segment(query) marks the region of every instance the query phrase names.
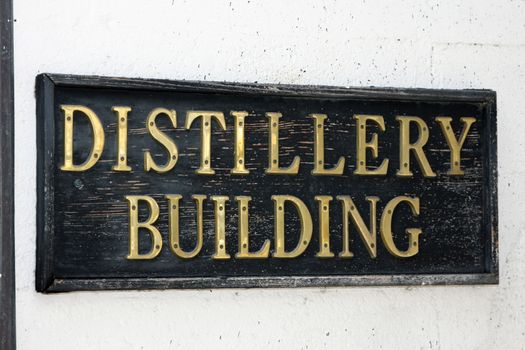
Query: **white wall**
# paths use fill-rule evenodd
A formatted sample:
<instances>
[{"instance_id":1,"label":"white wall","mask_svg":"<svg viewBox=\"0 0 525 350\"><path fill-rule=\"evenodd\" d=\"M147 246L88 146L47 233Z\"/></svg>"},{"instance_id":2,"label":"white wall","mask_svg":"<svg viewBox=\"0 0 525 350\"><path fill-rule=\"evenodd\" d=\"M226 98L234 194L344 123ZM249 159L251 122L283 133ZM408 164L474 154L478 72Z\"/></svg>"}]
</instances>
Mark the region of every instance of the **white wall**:
<instances>
[{"instance_id":1,"label":"white wall","mask_svg":"<svg viewBox=\"0 0 525 350\"><path fill-rule=\"evenodd\" d=\"M414 1L268 1L88 0L15 0L16 214L17 341L20 349L201 349L215 345L222 348L297 349L341 348L368 349L517 349L525 347L525 168L524 164L525 42L525 1L498 0ZM450 88L491 88L498 92L500 276L500 286L335 288L231 290L201 290L137 292L80 292L46 296L34 292L36 171L34 78L40 72L87 74L134 77L352 86L384 86Z\"/></svg>"}]
</instances>

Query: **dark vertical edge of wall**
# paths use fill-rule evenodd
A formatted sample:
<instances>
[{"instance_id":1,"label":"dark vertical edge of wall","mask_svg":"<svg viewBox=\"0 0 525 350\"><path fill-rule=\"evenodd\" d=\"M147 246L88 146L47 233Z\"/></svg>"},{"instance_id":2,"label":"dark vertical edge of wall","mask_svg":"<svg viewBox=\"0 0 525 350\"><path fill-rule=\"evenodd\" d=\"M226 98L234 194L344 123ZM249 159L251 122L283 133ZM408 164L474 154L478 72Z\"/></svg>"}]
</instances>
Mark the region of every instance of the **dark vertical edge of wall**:
<instances>
[{"instance_id":1,"label":"dark vertical edge of wall","mask_svg":"<svg viewBox=\"0 0 525 350\"><path fill-rule=\"evenodd\" d=\"M14 242L14 85L13 56L13 0L1 0L0 5L0 274L0 349L10 350L16 348L15 325L15 275Z\"/></svg>"}]
</instances>

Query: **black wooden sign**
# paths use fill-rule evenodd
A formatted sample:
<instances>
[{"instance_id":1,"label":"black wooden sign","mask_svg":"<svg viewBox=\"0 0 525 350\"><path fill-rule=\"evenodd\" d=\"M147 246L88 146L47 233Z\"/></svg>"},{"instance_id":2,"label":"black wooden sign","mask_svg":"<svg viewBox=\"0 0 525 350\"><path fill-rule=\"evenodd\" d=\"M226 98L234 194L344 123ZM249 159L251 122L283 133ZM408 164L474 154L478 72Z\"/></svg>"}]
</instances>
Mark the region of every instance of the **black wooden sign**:
<instances>
[{"instance_id":1,"label":"black wooden sign","mask_svg":"<svg viewBox=\"0 0 525 350\"><path fill-rule=\"evenodd\" d=\"M37 77L38 159L38 215L36 289L42 292L106 289L335 286L357 285L497 283L496 104L494 91L480 90L366 89L347 88L148 80L43 74Z\"/></svg>"}]
</instances>

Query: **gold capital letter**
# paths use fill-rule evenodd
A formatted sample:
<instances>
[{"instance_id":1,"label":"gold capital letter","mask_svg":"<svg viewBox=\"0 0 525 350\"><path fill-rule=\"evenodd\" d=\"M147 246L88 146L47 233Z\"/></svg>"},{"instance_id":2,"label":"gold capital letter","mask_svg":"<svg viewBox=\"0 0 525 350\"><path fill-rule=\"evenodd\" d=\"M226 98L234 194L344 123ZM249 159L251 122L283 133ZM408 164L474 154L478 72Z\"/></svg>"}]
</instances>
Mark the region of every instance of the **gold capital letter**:
<instances>
[{"instance_id":1,"label":"gold capital letter","mask_svg":"<svg viewBox=\"0 0 525 350\"><path fill-rule=\"evenodd\" d=\"M124 172L128 172L132 170L127 164L127 125L128 113L132 109L129 107L122 107L114 106L111 110L117 113L117 121L118 129L117 142L118 146L117 151L117 165L112 166L112 170L117 171Z\"/></svg>"},{"instance_id":2,"label":"gold capital letter","mask_svg":"<svg viewBox=\"0 0 525 350\"><path fill-rule=\"evenodd\" d=\"M219 260L230 259L230 255L226 253L225 223L225 212L226 210L225 205L228 200L228 196L211 196L210 199L214 201L215 213L215 253L211 258Z\"/></svg>"},{"instance_id":3,"label":"gold capital letter","mask_svg":"<svg viewBox=\"0 0 525 350\"><path fill-rule=\"evenodd\" d=\"M234 168L229 172L232 174L236 174L240 175L249 174L249 170L245 169L245 158L244 153L245 149L244 126L245 126L244 119L248 116L248 112L242 111L231 111L230 113L234 118L235 141L235 145Z\"/></svg>"},{"instance_id":4,"label":"gold capital letter","mask_svg":"<svg viewBox=\"0 0 525 350\"><path fill-rule=\"evenodd\" d=\"M149 151L145 151L144 166L145 171L149 171L152 169L159 173L163 173L167 172L173 168L177 162L178 156L178 150L176 145L171 138L157 128L156 119L160 114L164 114L168 116L174 128L176 128L177 123L176 118L176 111L163 108L156 108L149 113L147 120L147 128L149 132L153 137L156 140L166 148L168 152L168 160L166 164L161 166L157 165L153 159Z\"/></svg>"},{"instance_id":5,"label":"gold capital letter","mask_svg":"<svg viewBox=\"0 0 525 350\"><path fill-rule=\"evenodd\" d=\"M269 121L269 164L267 169L265 170L266 174L278 174L295 175L298 173L300 162L300 157L295 155L293 162L289 167L283 168L279 167L279 120L282 116L282 114L277 112L267 112L266 115Z\"/></svg>"},{"instance_id":6,"label":"gold capital letter","mask_svg":"<svg viewBox=\"0 0 525 350\"><path fill-rule=\"evenodd\" d=\"M241 259L263 259L268 258L269 254L270 246L270 242L267 238L264 242L262 248L258 251L253 253L249 252L249 247L248 204L252 198L249 196L236 196L235 198L238 203L238 216L239 214L238 223L238 252L234 257Z\"/></svg>"},{"instance_id":7,"label":"gold capital letter","mask_svg":"<svg viewBox=\"0 0 525 350\"><path fill-rule=\"evenodd\" d=\"M334 257L334 253L330 252L330 242L329 219L329 202L334 198L331 196L315 196L314 199L318 202L319 210L319 251L316 255L316 257L323 258L329 258Z\"/></svg>"},{"instance_id":8,"label":"gold capital letter","mask_svg":"<svg viewBox=\"0 0 525 350\"><path fill-rule=\"evenodd\" d=\"M79 105L61 105L61 108L64 113L65 122L64 123L64 164L59 168L63 171L81 172L90 169L97 162L100 157L104 147L104 131L101 123L95 112L87 107ZM87 160L82 165L73 165L73 122L74 112L80 112L88 117L93 131L93 146Z\"/></svg>"},{"instance_id":9,"label":"gold capital letter","mask_svg":"<svg viewBox=\"0 0 525 350\"><path fill-rule=\"evenodd\" d=\"M288 195L273 195L271 197L275 204L274 209L275 216L274 223L275 245L275 252L271 255L276 258L294 258L302 254L306 249L311 239L313 229L311 216L307 207L299 198ZM285 251L285 233L284 229L285 225L284 220L284 206L287 201L290 201L294 206L299 214L299 217L301 221L301 227L299 241L295 249L289 252Z\"/></svg>"},{"instance_id":10,"label":"gold capital letter","mask_svg":"<svg viewBox=\"0 0 525 350\"><path fill-rule=\"evenodd\" d=\"M330 169L326 169L324 166L324 156L325 152L324 145L324 122L328 115L322 114L310 114L309 117L313 119L314 133L314 168L311 173L314 175L342 175L344 170L345 158L341 156L338 161L336 166Z\"/></svg>"},{"instance_id":11,"label":"gold capital letter","mask_svg":"<svg viewBox=\"0 0 525 350\"><path fill-rule=\"evenodd\" d=\"M161 250L163 244L161 234L157 228L153 224L158 219L159 213L159 207L156 201L152 197L146 196L134 196L130 195L125 197L129 204L129 233L130 237L129 246L129 254L126 259L135 260L147 260L156 258ZM147 254L139 254L139 228L148 229L152 242L152 248ZM143 222L138 222L139 212L139 201L145 201L148 205L150 212L149 218Z\"/></svg>"},{"instance_id":12,"label":"gold capital letter","mask_svg":"<svg viewBox=\"0 0 525 350\"><path fill-rule=\"evenodd\" d=\"M439 124L443 133L445 136L448 146L451 151L450 156L450 171L447 173L450 175L464 175L464 172L461 168L461 150L466 139L468 133L472 124L477 120L472 117L463 117L459 119L463 123L463 127L458 141L455 136L454 132L451 126L452 117L446 117L442 116L440 117L436 117L435 119Z\"/></svg>"},{"instance_id":13,"label":"gold capital letter","mask_svg":"<svg viewBox=\"0 0 525 350\"><path fill-rule=\"evenodd\" d=\"M421 118L413 116L397 116L396 119L400 125L400 166L396 176L405 177L411 177L413 174L410 169L410 150L414 153L424 176L427 177L434 177L437 175L432 170L423 150L423 146L427 143L429 136L429 131L427 125ZM417 125L419 137L415 143L410 143L410 123L414 122Z\"/></svg>"},{"instance_id":14,"label":"gold capital letter","mask_svg":"<svg viewBox=\"0 0 525 350\"><path fill-rule=\"evenodd\" d=\"M407 251L400 251L395 244L393 240L392 225L392 221L393 213L398 204L402 202L408 203L414 215L419 215L419 198L414 198L403 196L398 196L388 202L383 212L381 219L381 234L382 240L389 253L396 257L403 258L407 258L413 256L419 252L418 243L418 238L422 231L420 228L408 228L404 231L408 234L409 239Z\"/></svg>"},{"instance_id":15,"label":"gold capital letter","mask_svg":"<svg viewBox=\"0 0 525 350\"><path fill-rule=\"evenodd\" d=\"M200 167L195 172L196 174L205 175L212 175L216 173L211 167L211 128L212 118L215 118L222 130L226 130L226 124L223 112L213 111L187 111L186 117L185 128L189 130L194 120L201 117L201 160Z\"/></svg>"},{"instance_id":16,"label":"gold capital letter","mask_svg":"<svg viewBox=\"0 0 525 350\"><path fill-rule=\"evenodd\" d=\"M177 194L175 195L167 195L164 197L168 199L169 211L169 220L170 242L170 247L173 253L179 257L185 259L189 259L194 257L199 253L202 248L203 242L203 202L206 197L205 195L193 195L192 197L195 201L196 205L197 221L197 238L195 247L190 253L183 250L180 244L179 208L179 200L183 197Z\"/></svg>"},{"instance_id":17,"label":"gold capital letter","mask_svg":"<svg viewBox=\"0 0 525 350\"><path fill-rule=\"evenodd\" d=\"M337 199L342 202L343 224L343 250L338 256L342 258L351 258L355 255L350 251L349 234L349 222L348 217L350 216L367 250L372 258L377 258L376 227L376 208L379 198L374 196L365 197L370 204L370 231L366 226L352 199L348 196L337 196Z\"/></svg>"},{"instance_id":18,"label":"gold capital letter","mask_svg":"<svg viewBox=\"0 0 525 350\"><path fill-rule=\"evenodd\" d=\"M357 162L354 174L359 175L386 175L388 167L389 161L388 159L384 159L381 164L377 169L371 170L367 169L367 162L366 157L367 153L367 149L371 149L373 159L378 157L378 133L373 133L370 141L366 142L366 124L368 120L373 121L379 127L382 132L386 130L383 116L379 115L353 115L356 122L357 133L356 137L357 143L356 147L357 151Z\"/></svg>"}]
</instances>

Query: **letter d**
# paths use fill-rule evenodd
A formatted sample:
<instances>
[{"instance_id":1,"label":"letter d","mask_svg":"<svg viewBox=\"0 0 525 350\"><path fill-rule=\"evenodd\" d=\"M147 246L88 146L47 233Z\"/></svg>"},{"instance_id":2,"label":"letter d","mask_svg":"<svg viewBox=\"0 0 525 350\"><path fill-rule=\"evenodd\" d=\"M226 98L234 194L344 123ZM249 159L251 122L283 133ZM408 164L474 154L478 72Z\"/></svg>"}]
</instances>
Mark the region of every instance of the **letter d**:
<instances>
[{"instance_id":1,"label":"letter d","mask_svg":"<svg viewBox=\"0 0 525 350\"><path fill-rule=\"evenodd\" d=\"M275 204L275 224L274 232L275 238L275 252L273 253L273 257L278 258L295 258L302 254L306 249L311 239L313 230L312 219L308 209L304 203L299 198L289 195L274 195L271 197ZM284 206L287 201L291 202L298 212L301 224L300 236L299 241L295 249L289 252L285 250L285 233L284 210Z\"/></svg>"},{"instance_id":2,"label":"letter d","mask_svg":"<svg viewBox=\"0 0 525 350\"><path fill-rule=\"evenodd\" d=\"M104 145L104 131L101 122L95 113L90 109L84 106L78 105L61 105L61 108L64 113L64 164L60 169L64 171L69 171L78 172L88 170L97 162L101 155ZM73 116L75 111L81 112L89 118L93 133L93 140L91 152L87 160L82 165L73 165Z\"/></svg>"}]
</instances>

